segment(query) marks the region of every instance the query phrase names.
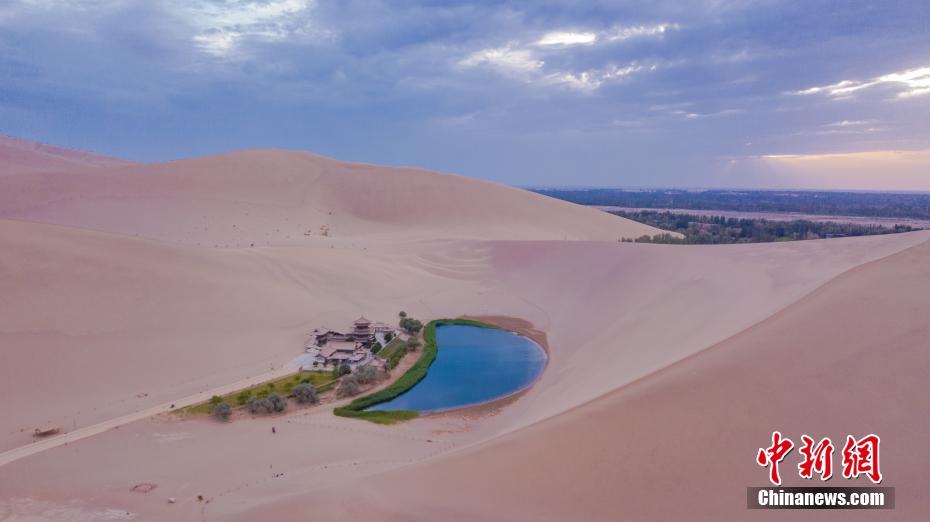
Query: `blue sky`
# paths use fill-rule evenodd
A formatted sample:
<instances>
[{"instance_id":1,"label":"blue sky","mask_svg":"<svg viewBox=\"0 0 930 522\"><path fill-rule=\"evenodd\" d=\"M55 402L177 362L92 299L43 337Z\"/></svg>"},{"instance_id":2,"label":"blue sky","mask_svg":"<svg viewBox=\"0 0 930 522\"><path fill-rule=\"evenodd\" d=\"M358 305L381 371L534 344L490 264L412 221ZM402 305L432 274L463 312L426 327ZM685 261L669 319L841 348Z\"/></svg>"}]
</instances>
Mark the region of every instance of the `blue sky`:
<instances>
[{"instance_id":1,"label":"blue sky","mask_svg":"<svg viewBox=\"0 0 930 522\"><path fill-rule=\"evenodd\" d=\"M779 2L767 0L463 2L420 1L232 0L6 0L0 4L0 133L145 161L167 160L252 147L277 147L312 151L342 159L423 167L521 185L692 186L782 186L838 188L930 189L930 6L924 1L831 1Z\"/></svg>"}]
</instances>

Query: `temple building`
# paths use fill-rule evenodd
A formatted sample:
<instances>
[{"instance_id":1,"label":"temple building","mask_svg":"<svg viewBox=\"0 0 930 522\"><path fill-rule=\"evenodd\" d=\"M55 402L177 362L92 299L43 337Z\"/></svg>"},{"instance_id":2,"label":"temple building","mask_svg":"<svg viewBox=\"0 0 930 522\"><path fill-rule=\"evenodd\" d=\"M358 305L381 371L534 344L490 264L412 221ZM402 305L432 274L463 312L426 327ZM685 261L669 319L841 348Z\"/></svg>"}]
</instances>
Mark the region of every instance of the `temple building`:
<instances>
[{"instance_id":1,"label":"temple building","mask_svg":"<svg viewBox=\"0 0 930 522\"><path fill-rule=\"evenodd\" d=\"M353 322L352 337L357 341L368 341L372 340L374 336L374 332L371 327L372 322L363 316Z\"/></svg>"},{"instance_id":2,"label":"temple building","mask_svg":"<svg viewBox=\"0 0 930 522\"><path fill-rule=\"evenodd\" d=\"M376 340L384 340L379 336L388 333L396 333L395 328L384 323L374 323L363 316L353 321L351 330L347 333L323 327L314 330L313 335L305 345L306 352L312 356L315 364L325 367L339 366L344 364L354 367L366 364L374 358L370 348Z\"/></svg>"}]
</instances>

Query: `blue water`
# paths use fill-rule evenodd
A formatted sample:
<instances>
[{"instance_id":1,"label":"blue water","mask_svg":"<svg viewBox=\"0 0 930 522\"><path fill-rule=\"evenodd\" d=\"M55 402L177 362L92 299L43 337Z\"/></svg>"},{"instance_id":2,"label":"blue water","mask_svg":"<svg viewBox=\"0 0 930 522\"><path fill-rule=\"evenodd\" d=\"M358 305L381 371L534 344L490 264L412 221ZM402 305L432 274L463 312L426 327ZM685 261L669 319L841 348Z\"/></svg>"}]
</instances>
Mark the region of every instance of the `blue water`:
<instances>
[{"instance_id":1,"label":"blue water","mask_svg":"<svg viewBox=\"0 0 930 522\"><path fill-rule=\"evenodd\" d=\"M373 406L369 410L415 410L425 413L452 409L487 402L525 389L539 377L546 365L547 357L543 349L529 338L504 330L462 325L446 325L437 327L436 336L438 348L437 358L430 367L426 377L406 393L388 402Z\"/></svg>"}]
</instances>

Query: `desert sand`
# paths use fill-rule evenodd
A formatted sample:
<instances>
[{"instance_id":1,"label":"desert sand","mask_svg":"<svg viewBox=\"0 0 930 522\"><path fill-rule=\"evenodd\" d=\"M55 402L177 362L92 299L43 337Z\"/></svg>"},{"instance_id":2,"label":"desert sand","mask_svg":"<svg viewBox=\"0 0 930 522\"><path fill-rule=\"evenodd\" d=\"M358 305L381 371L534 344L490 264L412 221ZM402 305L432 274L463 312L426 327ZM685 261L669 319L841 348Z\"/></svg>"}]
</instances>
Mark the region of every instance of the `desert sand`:
<instances>
[{"instance_id":1,"label":"desert sand","mask_svg":"<svg viewBox=\"0 0 930 522\"><path fill-rule=\"evenodd\" d=\"M890 514L903 520L930 513L919 486L920 468L905 461L928 462L921 445L928 360L919 348L928 331L925 314L930 234L921 233L774 244L690 247L617 242L656 230L612 216L495 184L414 169L348 164L306 153L261 150L159 164L23 172L0 178L0 300L0 393L18 399L0 402L0 453L30 444L34 426L52 423L71 430L106 422L283 367L301 351L305 337L316 326L346 323L361 314L376 320L392 320L401 308L422 319L468 315L515 317L546 334L550 355L548 370L528 392L494 411L430 416L388 427L333 416L325 407L227 424L162 415L129 422L88 438L27 456L0 467L0 516L80 519L201 520L357 520L615 520L764 518L745 510L745 486L763 484L765 476L752 457L774 429L834 436L871 430L884 436L888 484L898 486L899 508ZM131 490L141 482L157 485L148 494Z\"/></svg>"},{"instance_id":2,"label":"desert sand","mask_svg":"<svg viewBox=\"0 0 930 522\"><path fill-rule=\"evenodd\" d=\"M14 174L56 171L74 171L133 165L131 161L38 143L0 135L0 176Z\"/></svg>"}]
</instances>

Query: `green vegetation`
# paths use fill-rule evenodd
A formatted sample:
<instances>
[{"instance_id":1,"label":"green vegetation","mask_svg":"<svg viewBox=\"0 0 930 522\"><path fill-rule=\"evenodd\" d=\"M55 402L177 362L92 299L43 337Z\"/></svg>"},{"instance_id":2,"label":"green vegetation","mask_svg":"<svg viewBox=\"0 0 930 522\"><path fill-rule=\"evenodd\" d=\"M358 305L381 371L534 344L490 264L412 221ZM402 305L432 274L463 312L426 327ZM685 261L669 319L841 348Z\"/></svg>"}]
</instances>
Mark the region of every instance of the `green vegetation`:
<instances>
[{"instance_id":1,"label":"green vegetation","mask_svg":"<svg viewBox=\"0 0 930 522\"><path fill-rule=\"evenodd\" d=\"M287 402L285 398L276 393L270 393L267 397L263 398L252 397L246 402L246 406L249 411L254 414L261 413L274 413L283 412L287 406Z\"/></svg>"},{"instance_id":2,"label":"green vegetation","mask_svg":"<svg viewBox=\"0 0 930 522\"><path fill-rule=\"evenodd\" d=\"M419 320L408 317L403 317L400 321L399 326L408 333L414 335L419 333L423 326Z\"/></svg>"},{"instance_id":3,"label":"green vegetation","mask_svg":"<svg viewBox=\"0 0 930 522\"><path fill-rule=\"evenodd\" d=\"M659 234L653 236L643 235L634 242L677 244L724 244L786 241L908 232L914 230L909 226L896 225L892 228L875 225L865 225L831 222L817 222L805 220L777 221L762 219L732 218L643 210L634 212L616 211L611 213L649 225L683 234L685 237L677 237L669 233Z\"/></svg>"},{"instance_id":4,"label":"green vegetation","mask_svg":"<svg viewBox=\"0 0 930 522\"><path fill-rule=\"evenodd\" d=\"M247 389L239 393L236 397L236 403L240 406L244 406L248 399L252 397L252 391Z\"/></svg>"},{"instance_id":5,"label":"green vegetation","mask_svg":"<svg viewBox=\"0 0 930 522\"><path fill-rule=\"evenodd\" d=\"M213 415L218 419L222 421L227 421L232 413L232 409L227 403L223 402L219 402L214 405L213 410Z\"/></svg>"},{"instance_id":6,"label":"green vegetation","mask_svg":"<svg viewBox=\"0 0 930 522\"><path fill-rule=\"evenodd\" d=\"M394 369L407 352L407 344L399 338L394 338L378 353L386 362L385 364L387 369Z\"/></svg>"},{"instance_id":7,"label":"green vegetation","mask_svg":"<svg viewBox=\"0 0 930 522\"><path fill-rule=\"evenodd\" d=\"M275 389L286 395L291 394L296 387L302 383L307 383L313 385L318 393L324 393L331 390L335 385L335 380L331 372L315 371L303 371L298 373L260 384L219 397L215 396L206 402L174 410L174 413L185 415L209 415L213 413L214 406L220 402L232 405L245 406L249 399L253 397L259 399L267 398Z\"/></svg>"},{"instance_id":8,"label":"green vegetation","mask_svg":"<svg viewBox=\"0 0 930 522\"><path fill-rule=\"evenodd\" d=\"M354 400L349 404L334 410L334 414L345 417L358 418L381 424L392 424L417 417L419 412L411 410L383 411L362 411L373 406L387 402L404 393L421 381L426 375L429 368L434 361L438 352L435 335L437 326L454 324L496 328L496 326L465 319L442 319L429 322L424 329L424 350L419 360L405 373L396 381L382 390ZM390 344L384 350L391 348Z\"/></svg>"},{"instance_id":9,"label":"green vegetation","mask_svg":"<svg viewBox=\"0 0 930 522\"><path fill-rule=\"evenodd\" d=\"M787 212L826 215L930 219L930 193L850 192L792 190L694 190L672 189L605 189L548 189L536 191L549 196L585 205L612 206L632 208L655 209L724 210L751 212Z\"/></svg>"}]
</instances>

